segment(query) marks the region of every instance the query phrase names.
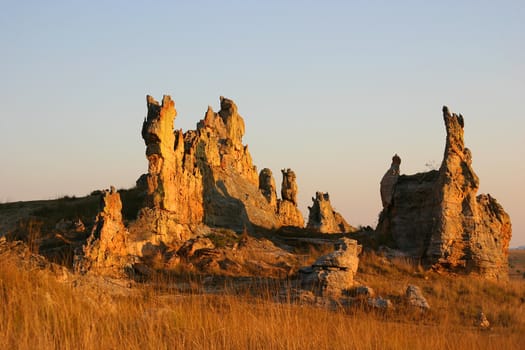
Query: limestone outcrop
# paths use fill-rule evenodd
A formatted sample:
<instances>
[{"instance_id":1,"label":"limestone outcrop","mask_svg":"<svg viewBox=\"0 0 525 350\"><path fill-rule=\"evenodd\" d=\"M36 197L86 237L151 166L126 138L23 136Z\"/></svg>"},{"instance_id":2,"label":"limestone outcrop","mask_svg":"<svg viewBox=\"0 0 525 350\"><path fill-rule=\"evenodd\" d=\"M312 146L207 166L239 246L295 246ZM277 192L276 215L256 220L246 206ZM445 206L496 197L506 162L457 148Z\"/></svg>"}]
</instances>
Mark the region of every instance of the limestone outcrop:
<instances>
[{"instance_id":1,"label":"limestone outcrop","mask_svg":"<svg viewBox=\"0 0 525 350\"><path fill-rule=\"evenodd\" d=\"M343 217L342 215L334 211L330 202L329 193L316 192L316 196L312 197L313 205L307 209L309 209L309 219L307 225L307 229L322 233L343 233L354 232L356 229L351 226Z\"/></svg>"},{"instance_id":2,"label":"limestone outcrop","mask_svg":"<svg viewBox=\"0 0 525 350\"><path fill-rule=\"evenodd\" d=\"M203 231L202 225L230 228L241 232L245 227L250 230L255 226L270 229L278 228L280 223L276 213L276 203L269 202L259 189L259 178L247 146L241 142L246 127L234 101L220 97L220 110L216 113L209 106L203 119L198 122L196 129L184 132L174 129L173 121L177 114L174 103L168 95L164 97L161 105L148 95L147 99L148 113L143 125L142 135L146 145L146 154L149 164L147 177L147 198L136 224L130 229L139 240L140 232L148 231L152 233L152 237L146 237L149 241L160 242L182 242Z\"/></svg>"},{"instance_id":3,"label":"limestone outcrop","mask_svg":"<svg viewBox=\"0 0 525 350\"><path fill-rule=\"evenodd\" d=\"M277 207L277 212L282 226L304 227L304 218L297 205L297 197L298 189L295 172L290 169L282 169L281 171L283 178L281 188L281 198L278 202Z\"/></svg>"},{"instance_id":4,"label":"limestone outcrop","mask_svg":"<svg viewBox=\"0 0 525 350\"><path fill-rule=\"evenodd\" d=\"M111 190L105 190L101 196L100 210L96 218L95 224L83 250L83 255L77 257L76 266L77 270L86 271L89 269L104 273L117 273L128 261L128 250L127 242L129 234L123 222L121 211L122 209L122 203L119 194L112 185Z\"/></svg>"},{"instance_id":5,"label":"limestone outcrop","mask_svg":"<svg viewBox=\"0 0 525 350\"><path fill-rule=\"evenodd\" d=\"M383 208L389 206L392 200L393 190L396 183L399 177L400 173L400 167L401 159L396 153L392 159L392 163L390 168L387 171L383 177L380 183L380 191Z\"/></svg>"},{"instance_id":6,"label":"limestone outcrop","mask_svg":"<svg viewBox=\"0 0 525 350\"><path fill-rule=\"evenodd\" d=\"M289 201L296 205L297 205L297 197L298 189L296 181L296 177L295 173L290 169L282 169L281 172L283 176L281 191L281 197L283 201Z\"/></svg>"},{"instance_id":7,"label":"limestone outcrop","mask_svg":"<svg viewBox=\"0 0 525 350\"><path fill-rule=\"evenodd\" d=\"M439 171L431 171L408 176L400 175L392 186L395 175L391 175L394 167L394 161L381 184L381 194L384 207L376 230L396 247L412 256L423 259L437 268L477 273L488 278L507 279L507 256L511 233L510 217L490 194L476 197L479 186L479 180L472 167L472 156L470 150L464 146L464 120L461 114L451 113L445 105L443 113L447 136L444 157Z\"/></svg>"},{"instance_id":8,"label":"limestone outcrop","mask_svg":"<svg viewBox=\"0 0 525 350\"><path fill-rule=\"evenodd\" d=\"M138 221L129 229L137 241L137 232L150 232L152 237L140 237L156 242L160 241L169 242L175 240L185 240L191 237L191 226L202 223L204 215L202 200L203 192L202 175L199 168L194 166L184 166L184 157L185 145L181 136L182 132L174 132L174 120L177 114L174 101L169 96L165 95L161 104L148 94L147 99L148 112L142 127L142 136L146 145L146 156L148 160L148 172L146 176L147 192L144 208L140 211Z\"/></svg>"},{"instance_id":9,"label":"limestone outcrop","mask_svg":"<svg viewBox=\"0 0 525 350\"><path fill-rule=\"evenodd\" d=\"M280 224L276 214L275 209L259 189L259 178L256 168L253 164L247 145L243 145L242 140L245 130L244 120L238 112L237 106L231 99L220 97L221 109L217 114L209 107L204 119L197 123L197 131L189 131L184 134L186 152L184 157L192 159L203 175L203 195L204 223L211 226L226 227L241 233L245 228L250 229L254 226L270 229L278 228Z\"/></svg>"},{"instance_id":10,"label":"limestone outcrop","mask_svg":"<svg viewBox=\"0 0 525 350\"><path fill-rule=\"evenodd\" d=\"M277 211L277 201L276 186L272 171L267 168L263 168L259 174L259 188L263 195L266 199L271 207Z\"/></svg>"},{"instance_id":11,"label":"limestone outcrop","mask_svg":"<svg viewBox=\"0 0 525 350\"><path fill-rule=\"evenodd\" d=\"M347 238L342 238L335 243L333 252L320 257L310 266L300 269L301 288L305 290L312 291L316 296L338 298L349 291L354 285L354 277L357 271L359 260L358 255L362 252L362 247L354 240Z\"/></svg>"}]
</instances>

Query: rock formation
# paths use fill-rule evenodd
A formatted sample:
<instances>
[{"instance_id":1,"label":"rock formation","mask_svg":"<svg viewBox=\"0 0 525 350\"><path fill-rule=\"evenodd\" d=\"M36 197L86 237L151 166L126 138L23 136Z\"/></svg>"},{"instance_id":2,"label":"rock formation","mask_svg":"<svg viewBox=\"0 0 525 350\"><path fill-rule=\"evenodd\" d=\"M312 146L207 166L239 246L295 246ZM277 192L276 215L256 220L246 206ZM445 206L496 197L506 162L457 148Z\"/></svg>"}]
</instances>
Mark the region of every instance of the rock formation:
<instances>
[{"instance_id":1,"label":"rock formation","mask_svg":"<svg viewBox=\"0 0 525 350\"><path fill-rule=\"evenodd\" d=\"M199 168L194 166L184 166L184 153L185 147L181 132L175 133L173 129L174 119L177 115L174 102L170 96L164 95L161 105L148 94L147 99L148 112L142 127L142 136L146 145L146 156L149 162L146 180L147 184L147 195L144 208L140 211L138 222L129 230L134 231L150 231L153 237L146 237L155 242L162 241L184 240L189 238L191 233L187 225L197 225L202 223L204 215L202 200L203 193L202 176Z\"/></svg>"},{"instance_id":2,"label":"rock formation","mask_svg":"<svg viewBox=\"0 0 525 350\"><path fill-rule=\"evenodd\" d=\"M304 218L297 205L297 199L298 187L296 181L296 174L290 169L282 169L281 171L283 176L281 188L281 193L282 199L278 201L278 207L277 212L282 226L287 226L304 227Z\"/></svg>"},{"instance_id":3,"label":"rock formation","mask_svg":"<svg viewBox=\"0 0 525 350\"><path fill-rule=\"evenodd\" d=\"M296 182L296 177L295 173L290 169L283 169L281 170L283 177L281 191L281 197L283 201L287 201L291 202L295 205L297 205L297 196L298 188Z\"/></svg>"},{"instance_id":4,"label":"rock formation","mask_svg":"<svg viewBox=\"0 0 525 350\"><path fill-rule=\"evenodd\" d=\"M340 297L354 286L354 276L357 271L359 260L358 255L362 252L362 247L354 240L347 238L341 238L334 246L335 250L331 253L320 257L311 266L300 269L301 287L303 289L313 291L315 295L323 297L329 296L335 298Z\"/></svg>"},{"instance_id":5,"label":"rock formation","mask_svg":"<svg viewBox=\"0 0 525 350\"><path fill-rule=\"evenodd\" d=\"M391 203L393 192L394 186L399 178L401 158L396 154L392 157L392 163L390 168L385 174L382 179L380 183L380 191L383 208L387 207Z\"/></svg>"},{"instance_id":6,"label":"rock formation","mask_svg":"<svg viewBox=\"0 0 525 350\"><path fill-rule=\"evenodd\" d=\"M267 168L263 168L259 174L259 188L264 197L266 198L270 206L277 211L277 201L276 186L272 171Z\"/></svg>"},{"instance_id":7,"label":"rock formation","mask_svg":"<svg viewBox=\"0 0 525 350\"><path fill-rule=\"evenodd\" d=\"M100 210L96 218L95 224L83 250L83 256L79 256L76 264L76 268L81 271L85 271L89 269L105 272L118 272L128 260L127 242L128 238L128 232L123 222L121 213L122 205L119 194L112 185L110 190L104 191L101 196Z\"/></svg>"},{"instance_id":8,"label":"rock formation","mask_svg":"<svg viewBox=\"0 0 525 350\"><path fill-rule=\"evenodd\" d=\"M250 229L254 226L270 229L278 228L280 224L273 206L268 201L259 189L259 178L247 146L241 143L245 128L243 119L238 113L236 104L231 100L221 97L221 110L215 114L212 109L208 108L205 118L198 123L196 132L190 131L184 134L186 149L185 157L194 158L203 175L203 195L204 223L208 225L230 228L238 232L243 231L245 227Z\"/></svg>"},{"instance_id":9,"label":"rock formation","mask_svg":"<svg viewBox=\"0 0 525 350\"><path fill-rule=\"evenodd\" d=\"M173 131L173 121L177 114L173 102L169 96L164 97L161 105L148 95L147 99L148 113L143 125L142 135L146 145L146 153L149 163L147 178L147 199L136 223L130 229L138 241L142 232L151 232L151 237L141 237L153 242L182 242L205 230L205 225L230 228L240 232L246 227L250 230L254 226L270 229L278 228L280 223L276 213L276 205L268 201L259 190L259 178L247 146L242 143L245 127L242 117L238 114L237 107L233 101L226 98L220 97L220 110L217 114L209 107L203 119L198 122L196 130L190 130L184 133L180 130Z\"/></svg>"},{"instance_id":10,"label":"rock formation","mask_svg":"<svg viewBox=\"0 0 525 350\"><path fill-rule=\"evenodd\" d=\"M464 146L464 121L462 115L451 114L446 106L442 110L447 134L444 158L439 171L430 171L409 176L405 175L399 176L393 185L389 184L396 176L389 177L395 162L383 179L381 186L381 192L384 208L380 216L377 230L401 250L412 256L424 259L435 267L477 273L489 278L507 278L507 256L511 233L510 217L491 195L476 196L479 186L479 180L472 167L472 158L470 150Z\"/></svg>"},{"instance_id":11,"label":"rock formation","mask_svg":"<svg viewBox=\"0 0 525 350\"><path fill-rule=\"evenodd\" d=\"M354 232L355 228L348 224L341 214L334 211L331 205L328 193L316 192L316 197L312 197L313 205L309 209L309 218L307 226L307 229L322 233L341 233Z\"/></svg>"}]
</instances>

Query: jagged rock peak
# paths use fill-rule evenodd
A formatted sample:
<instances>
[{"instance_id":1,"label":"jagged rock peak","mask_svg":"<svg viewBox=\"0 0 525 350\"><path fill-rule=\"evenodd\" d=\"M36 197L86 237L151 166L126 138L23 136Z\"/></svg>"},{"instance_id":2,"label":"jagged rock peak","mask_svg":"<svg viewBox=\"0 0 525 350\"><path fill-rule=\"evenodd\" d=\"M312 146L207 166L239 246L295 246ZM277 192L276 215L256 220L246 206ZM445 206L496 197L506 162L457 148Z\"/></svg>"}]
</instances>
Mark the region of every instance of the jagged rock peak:
<instances>
[{"instance_id":1,"label":"jagged rock peak","mask_svg":"<svg viewBox=\"0 0 525 350\"><path fill-rule=\"evenodd\" d=\"M142 227L150 227L154 235L168 241L170 237L187 237L187 229L182 229L180 225L206 225L231 228L237 230L253 225L270 228L280 227L276 212L276 204L270 205L259 189L259 178L257 170L253 163L247 146L241 142L246 127L233 100L220 97L220 111L215 113L209 105L202 120L197 123L196 130L189 130L184 133L180 130L173 131L176 111L170 97L165 96L161 107L153 98L148 97L148 114L143 126L142 134L147 146L146 154L148 158L147 193L146 206L150 211L142 210Z\"/></svg>"},{"instance_id":2,"label":"jagged rock peak","mask_svg":"<svg viewBox=\"0 0 525 350\"><path fill-rule=\"evenodd\" d=\"M175 138L173 130L174 128L174 120L177 114L175 109L175 105L170 96L164 95L161 106L155 99L148 95L147 100L148 113L142 127L142 136L146 145L146 157L148 158L147 193L146 206L153 208L157 208L169 210L175 210L175 191L169 180L171 175L175 172L175 159L174 144Z\"/></svg>"},{"instance_id":3,"label":"jagged rock peak","mask_svg":"<svg viewBox=\"0 0 525 350\"><path fill-rule=\"evenodd\" d=\"M339 233L354 232L356 229L349 225L342 215L334 211L330 202L330 198L328 193L316 192L316 196L312 197L313 205L307 209L309 209L309 218L307 226L307 229L322 233Z\"/></svg>"},{"instance_id":4,"label":"jagged rock peak","mask_svg":"<svg viewBox=\"0 0 525 350\"><path fill-rule=\"evenodd\" d=\"M237 110L237 105L230 99L220 96L220 104L221 108L218 114L222 119L225 125L227 133L228 138L232 140L234 145L237 144L242 144L242 138L245 133L245 126L243 118L238 114Z\"/></svg>"},{"instance_id":5,"label":"jagged rock peak","mask_svg":"<svg viewBox=\"0 0 525 350\"><path fill-rule=\"evenodd\" d=\"M79 271L84 272L92 270L98 273L102 273L119 274L119 269L122 268L127 256L127 244L128 232L123 222L121 213L122 207L122 203L119 194L112 185L110 190L102 191L99 212L97 216L91 233L83 249L83 256L76 256L75 268Z\"/></svg>"},{"instance_id":6,"label":"jagged rock peak","mask_svg":"<svg viewBox=\"0 0 525 350\"><path fill-rule=\"evenodd\" d=\"M481 195L476 197L479 186L479 179L472 167L472 154L464 144L464 117L460 114L452 113L445 105L442 110L446 133L446 141L444 155L439 171L434 170L413 175L393 175L389 170L381 182L381 195L384 207L379 220L377 230L392 242L394 246L410 256L424 259L436 269L479 274L485 277L499 279L507 279L507 252L511 234L510 218L496 200L489 196Z\"/></svg>"},{"instance_id":7,"label":"jagged rock peak","mask_svg":"<svg viewBox=\"0 0 525 350\"><path fill-rule=\"evenodd\" d=\"M462 159L460 160L465 160L465 150L470 159L470 151L467 149L465 149L464 140L464 119L462 115L450 112L447 106L443 106L443 116L447 135L445 149L444 162L447 160L447 156L454 154L458 155ZM446 166L443 162L442 166Z\"/></svg>"}]
</instances>

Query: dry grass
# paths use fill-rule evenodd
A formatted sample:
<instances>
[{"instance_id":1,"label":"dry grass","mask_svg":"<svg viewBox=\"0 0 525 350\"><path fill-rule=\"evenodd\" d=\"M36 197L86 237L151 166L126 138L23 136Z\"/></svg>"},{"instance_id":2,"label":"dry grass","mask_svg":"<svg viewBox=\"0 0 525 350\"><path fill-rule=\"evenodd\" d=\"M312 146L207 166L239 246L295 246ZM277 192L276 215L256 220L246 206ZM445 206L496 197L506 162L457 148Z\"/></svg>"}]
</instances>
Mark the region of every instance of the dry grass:
<instances>
[{"instance_id":1,"label":"dry grass","mask_svg":"<svg viewBox=\"0 0 525 350\"><path fill-rule=\"evenodd\" d=\"M511 278L525 279L525 250L521 249L519 250L510 250L509 255L509 274Z\"/></svg>"},{"instance_id":2,"label":"dry grass","mask_svg":"<svg viewBox=\"0 0 525 350\"><path fill-rule=\"evenodd\" d=\"M401 306L395 311L385 313L371 311L359 306L350 309L328 310L310 306L275 302L276 287L259 287L256 294L239 295L233 292L214 295L166 293L147 285L132 288L127 295L108 295L104 289L75 287L70 283L60 283L45 270L27 271L17 267L16 261L4 259L0 262L0 348L6 349L263 349L521 349L525 347L525 320L523 302L525 295L525 285L521 280L504 285L498 285L480 280L429 275L405 262L386 264L376 256L364 256L360 276L380 294L397 298L409 282L422 286L432 307L430 313L410 312ZM491 330L481 331L472 326L474 314L482 307L494 326Z\"/></svg>"}]
</instances>

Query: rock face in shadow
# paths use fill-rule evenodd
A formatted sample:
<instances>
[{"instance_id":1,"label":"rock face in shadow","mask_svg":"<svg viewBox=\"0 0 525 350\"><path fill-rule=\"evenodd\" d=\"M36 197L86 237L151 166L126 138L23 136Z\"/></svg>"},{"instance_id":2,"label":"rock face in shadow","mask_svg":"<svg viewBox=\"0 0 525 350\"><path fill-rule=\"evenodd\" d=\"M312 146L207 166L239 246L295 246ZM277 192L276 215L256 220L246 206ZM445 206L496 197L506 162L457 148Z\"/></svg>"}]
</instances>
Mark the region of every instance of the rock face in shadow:
<instances>
[{"instance_id":1,"label":"rock face in shadow","mask_svg":"<svg viewBox=\"0 0 525 350\"><path fill-rule=\"evenodd\" d=\"M391 240L397 248L417 258L422 258L437 268L477 273L488 278L506 279L508 247L511 236L511 227L510 218L496 200L488 195L476 196L479 186L479 180L472 167L472 158L470 150L464 146L464 116L450 113L446 106L442 109L447 134L444 158L439 171L432 171L408 176L400 175L392 186L395 174L394 162L381 183L381 195L384 208L380 216L377 229L387 240Z\"/></svg>"},{"instance_id":2,"label":"rock face in shadow","mask_svg":"<svg viewBox=\"0 0 525 350\"><path fill-rule=\"evenodd\" d=\"M309 209L309 219L307 225L307 229L322 233L347 233L356 231L356 229L349 225L342 215L334 211L330 202L329 195L328 193L316 192L316 196L312 197L313 205Z\"/></svg>"},{"instance_id":3,"label":"rock face in shadow","mask_svg":"<svg viewBox=\"0 0 525 350\"><path fill-rule=\"evenodd\" d=\"M83 271L90 269L101 273L112 272L117 273L129 261L127 244L129 234L123 222L121 211L122 205L119 193L112 186L110 191L107 190L102 193L101 198L100 210L96 218L95 224L86 244L83 249L83 254L76 263L76 269Z\"/></svg>"},{"instance_id":4,"label":"rock face in shadow","mask_svg":"<svg viewBox=\"0 0 525 350\"><path fill-rule=\"evenodd\" d=\"M278 202L277 209L278 216L282 226L304 227L304 218L297 205L297 197L298 189L295 172L290 169L282 169L281 171L283 178L281 188L281 198Z\"/></svg>"},{"instance_id":5,"label":"rock face in shadow","mask_svg":"<svg viewBox=\"0 0 525 350\"><path fill-rule=\"evenodd\" d=\"M267 200L270 206L276 210L277 210L277 201L276 186L272 171L267 168L263 168L259 174L259 189L263 195Z\"/></svg>"}]
</instances>

